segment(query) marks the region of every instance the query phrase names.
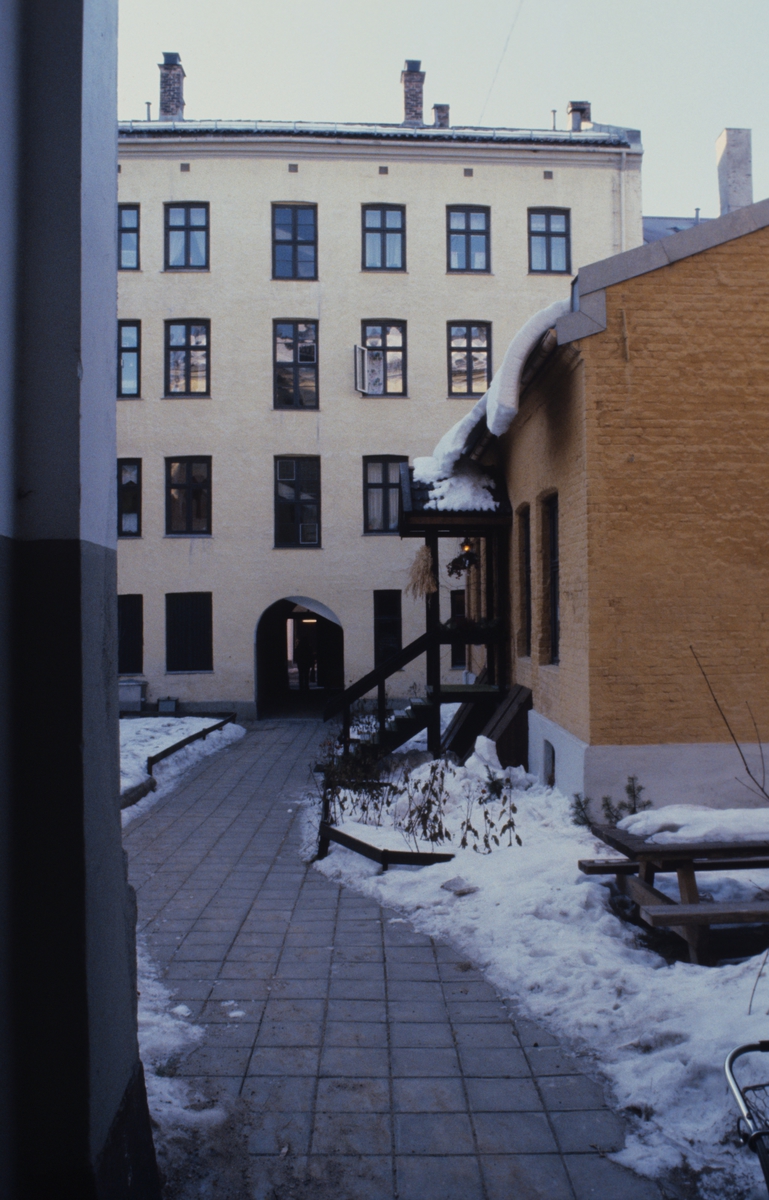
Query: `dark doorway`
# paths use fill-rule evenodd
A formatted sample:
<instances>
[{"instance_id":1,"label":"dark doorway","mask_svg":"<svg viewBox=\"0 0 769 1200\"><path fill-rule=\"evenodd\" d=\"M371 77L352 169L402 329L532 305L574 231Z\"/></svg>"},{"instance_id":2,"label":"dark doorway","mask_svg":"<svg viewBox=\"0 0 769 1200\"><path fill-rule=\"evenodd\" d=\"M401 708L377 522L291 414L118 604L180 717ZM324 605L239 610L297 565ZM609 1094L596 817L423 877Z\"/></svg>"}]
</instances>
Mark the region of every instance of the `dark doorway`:
<instances>
[{"instance_id":1,"label":"dark doorway","mask_svg":"<svg viewBox=\"0 0 769 1200\"><path fill-rule=\"evenodd\" d=\"M256 690L257 716L261 718L280 715L314 715L319 713L329 696L344 687L343 629L337 621L323 614L331 612L324 605L309 606L315 602L298 603L296 599L283 599L266 609L258 622L256 634Z\"/></svg>"}]
</instances>

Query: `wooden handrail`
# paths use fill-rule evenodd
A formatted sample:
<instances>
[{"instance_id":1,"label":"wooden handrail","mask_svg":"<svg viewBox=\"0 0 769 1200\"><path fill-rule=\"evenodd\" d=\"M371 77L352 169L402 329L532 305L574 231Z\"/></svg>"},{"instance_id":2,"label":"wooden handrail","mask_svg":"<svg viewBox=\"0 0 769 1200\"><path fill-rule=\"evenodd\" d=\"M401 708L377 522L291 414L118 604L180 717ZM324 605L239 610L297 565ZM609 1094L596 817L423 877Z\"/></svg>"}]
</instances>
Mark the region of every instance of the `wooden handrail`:
<instances>
[{"instance_id":1,"label":"wooden handrail","mask_svg":"<svg viewBox=\"0 0 769 1200\"><path fill-rule=\"evenodd\" d=\"M440 630L436 634L424 633L396 654L391 656L341 693L329 700L323 711L323 720L327 720L372 690L394 673L425 652L440 636Z\"/></svg>"}]
</instances>

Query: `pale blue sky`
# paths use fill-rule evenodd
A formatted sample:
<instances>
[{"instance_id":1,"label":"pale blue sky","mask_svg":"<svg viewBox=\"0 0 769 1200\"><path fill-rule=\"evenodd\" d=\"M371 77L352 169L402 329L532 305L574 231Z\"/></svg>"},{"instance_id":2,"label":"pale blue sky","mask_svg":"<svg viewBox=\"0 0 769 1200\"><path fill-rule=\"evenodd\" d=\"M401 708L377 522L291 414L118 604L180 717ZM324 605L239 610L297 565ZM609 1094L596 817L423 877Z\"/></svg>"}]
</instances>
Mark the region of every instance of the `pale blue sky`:
<instances>
[{"instance_id":1,"label":"pale blue sky","mask_svg":"<svg viewBox=\"0 0 769 1200\"><path fill-rule=\"evenodd\" d=\"M157 117L158 69L164 51L179 51L186 70L187 117L397 122L403 119L400 74L405 58L421 58L424 71L426 117L435 102L450 103L452 123L496 125L548 128L556 107L559 127L565 127L567 100L590 99L595 120L641 128L644 145L644 212L649 215L687 215L699 205L703 216L718 216L714 141L724 126L753 128L754 200L769 196L769 143L767 91L769 75L769 0L521 0L391 0L379 4L354 0L148 0L120 0L120 119L144 118L147 99ZM490 97L489 90L520 3L520 12Z\"/></svg>"}]
</instances>

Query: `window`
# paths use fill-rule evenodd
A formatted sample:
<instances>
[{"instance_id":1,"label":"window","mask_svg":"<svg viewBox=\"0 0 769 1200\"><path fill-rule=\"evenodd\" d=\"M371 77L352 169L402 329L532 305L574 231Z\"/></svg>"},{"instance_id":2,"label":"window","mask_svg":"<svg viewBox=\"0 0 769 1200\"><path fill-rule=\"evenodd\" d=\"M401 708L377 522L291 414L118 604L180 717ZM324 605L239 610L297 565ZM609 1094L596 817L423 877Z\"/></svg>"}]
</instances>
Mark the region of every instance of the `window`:
<instances>
[{"instance_id":1,"label":"window","mask_svg":"<svg viewBox=\"0 0 769 1200\"><path fill-rule=\"evenodd\" d=\"M167 396L175 395L190 396L194 395L207 396L210 390L210 321L198 319L191 319L184 321L166 321L166 351L165 392Z\"/></svg>"},{"instance_id":2,"label":"window","mask_svg":"<svg viewBox=\"0 0 769 1200\"><path fill-rule=\"evenodd\" d=\"M363 238L362 265L364 270L405 270L405 208L401 206L377 206L365 205L363 209Z\"/></svg>"},{"instance_id":3,"label":"window","mask_svg":"<svg viewBox=\"0 0 769 1200\"><path fill-rule=\"evenodd\" d=\"M118 674L141 674L143 670L143 596L139 594L118 595Z\"/></svg>"},{"instance_id":4,"label":"window","mask_svg":"<svg viewBox=\"0 0 769 1200\"><path fill-rule=\"evenodd\" d=\"M491 383L491 326L487 323L448 323L448 378L449 394L453 396L483 395Z\"/></svg>"},{"instance_id":5,"label":"window","mask_svg":"<svg viewBox=\"0 0 769 1200\"><path fill-rule=\"evenodd\" d=\"M528 216L529 230L529 272L534 273L570 273L570 245L569 210L529 210Z\"/></svg>"},{"instance_id":6,"label":"window","mask_svg":"<svg viewBox=\"0 0 769 1200\"><path fill-rule=\"evenodd\" d=\"M556 759L555 750L551 742L543 740L543 781L547 787L555 787L556 783Z\"/></svg>"},{"instance_id":7,"label":"window","mask_svg":"<svg viewBox=\"0 0 769 1200\"><path fill-rule=\"evenodd\" d=\"M381 319L362 322L362 346L356 349L356 389L368 395L406 395L406 323Z\"/></svg>"},{"instance_id":8,"label":"window","mask_svg":"<svg viewBox=\"0 0 769 1200\"><path fill-rule=\"evenodd\" d=\"M308 279L317 279L317 235L316 206L273 205L273 278Z\"/></svg>"},{"instance_id":9,"label":"window","mask_svg":"<svg viewBox=\"0 0 769 1200\"><path fill-rule=\"evenodd\" d=\"M118 505L118 537L141 537L141 459L118 459L117 466Z\"/></svg>"},{"instance_id":10,"label":"window","mask_svg":"<svg viewBox=\"0 0 769 1200\"><path fill-rule=\"evenodd\" d=\"M400 464L409 461L405 456L386 456L382 457L363 457L364 485L364 532L369 533L397 533L399 522Z\"/></svg>"},{"instance_id":11,"label":"window","mask_svg":"<svg viewBox=\"0 0 769 1200\"><path fill-rule=\"evenodd\" d=\"M490 272L489 238L490 212L489 208L479 208L467 206L447 208L447 233L448 271L467 271Z\"/></svg>"},{"instance_id":12,"label":"window","mask_svg":"<svg viewBox=\"0 0 769 1200\"><path fill-rule=\"evenodd\" d=\"M320 547L320 457L279 457L275 459L275 547Z\"/></svg>"},{"instance_id":13,"label":"window","mask_svg":"<svg viewBox=\"0 0 769 1200\"><path fill-rule=\"evenodd\" d=\"M530 510L528 505L520 510L518 517L519 598L518 645L518 654L523 657L529 657L531 652L532 601L531 580L531 545Z\"/></svg>"},{"instance_id":14,"label":"window","mask_svg":"<svg viewBox=\"0 0 769 1200\"><path fill-rule=\"evenodd\" d=\"M374 665L377 666L400 651L402 646L401 590L382 590L373 592L374 604Z\"/></svg>"},{"instance_id":15,"label":"window","mask_svg":"<svg viewBox=\"0 0 769 1200\"><path fill-rule=\"evenodd\" d=\"M139 205L118 205L118 270L139 270L140 265L139 254Z\"/></svg>"},{"instance_id":16,"label":"window","mask_svg":"<svg viewBox=\"0 0 769 1200\"><path fill-rule=\"evenodd\" d=\"M542 506L543 524L543 565L544 569L543 592L543 619L542 624L543 640L541 648L541 661L554 664L559 662L560 619L559 606L559 523L558 496L554 494L545 499Z\"/></svg>"},{"instance_id":17,"label":"window","mask_svg":"<svg viewBox=\"0 0 769 1200\"><path fill-rule=\"evenodd\" d=\"M213 670L212 620L212 593L208 592L166 593L166 672L196 672Z\"/></svg>"},{"instance_id":18,"label":"window","mask_svg":"<svg viewBox=\"0 0 769 1200\"><path fill-rule=\"evenodd\" d=\"M209 264L209 205L204 203L191 204L166 204L165 209L166 224L165 237L165 269L207 270Z\"/></svg>"},{"instance_id":19,"label":"window","mask_svg":"<svg viewBox=\"0 0 769 1200\"><path fill-rule=\"evenodd\" d=\"M211 457L185 457L166 460L166 534L211 534Z\"/></svg>"},{"instance_id":20,"label":"window","mask_svg":"<svg viewBox=\"0 0 769 1200\"><path fill-rule=\"evenodd\" d=\"M466 613L466 594L465 589L452 589L450 593L450 611L451 619L459 624L463 623ZM464 640L458 640L451 643L451 669L465 669L467 664L467 650Z\"/></svg>"},{"instance_id":21,"label":"window","mask_svg":"<svg viewBox=\"0 0 769 1200\"><path fill-rule=\"evenodd\" d=\"M140 396L140 362L141 328L140 321L118 321L118 351L117 392L118 398L136 397Z\"/></svg>"},{"instance_id":22,"label":"window","mask_svg":"<svg viewBox=\"0 0 769 1200\"><path fill-rule=\"evenodd\" d=\"M281 408L318 409L318 324L312 321L275 321L273 325L274 331L274 407Z\"/></svg>"}]
</instances>

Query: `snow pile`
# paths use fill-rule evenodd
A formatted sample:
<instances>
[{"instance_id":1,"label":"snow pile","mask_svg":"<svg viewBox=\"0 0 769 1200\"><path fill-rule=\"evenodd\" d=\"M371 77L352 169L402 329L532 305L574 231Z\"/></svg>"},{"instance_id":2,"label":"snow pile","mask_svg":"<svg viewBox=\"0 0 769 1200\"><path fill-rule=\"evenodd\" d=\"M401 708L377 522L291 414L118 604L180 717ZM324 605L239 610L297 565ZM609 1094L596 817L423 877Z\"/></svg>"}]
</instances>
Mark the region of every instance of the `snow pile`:
<instances>
[{"instance_id":1,"label":"snow pile","mask_svg":"<svg viewBox=\"0 0 769 1200\"><path fill-rule=\"evenodd\" d=\"M619 828L652 844L670 844L701 841L710 842L748 842L769 840L769 809L728 809L720 810L699 806L679 804L631 815L618 822Z\"/></svg>"},{"instance_id":2,"label":"snow pile","mask_svg":"<svg viewBox=\"0 0 769 1200\"><path fill-rule=\"evenodd\" d=\"M418 930L451 942L481 967L498 990L594 1065L594 1074L608 1084L607 1099L630 1119L628 1140L615 1159L643 1174L658 1176L683 1164L708 1173L701 1185L703 1196L751 1197L759 1176L755 1157L734 1143L736 1112L724 1082L723 1061L730 1048L769 1036L769 971L758 979L750 1017L748 1011L761 963L756 959L712 969L679 962L670 965L643 946L637 929L612 914L607 886L578 872L577 859L615 856L588 831L571 824L568 798L535 782L520 770L502 772L483 738L466 766L448 772L444 824L452 840L426 846L456 852L452 862L421 868L392 868L383 875L375 864L335 844L316 869L408 915ZM471 796L476 798L469 819L482 835L485 809L498 826L500 801L478 804L479 793L490 780L510 784L509 802L516 807L515 828L524 846L508 845L509 835L489 840L490 854L460 848L460 835ZM358 836L372 838L365 825L372 820L389 833L404 826L408 808L400 796L389 806L379 804L366 813L346 811L343 817L358 816ZM758 888L769 888L769 872L751 872L749 879L709 873L706 886L712 894L754 897ZM409 777L418 782L434 764L425 764ZM459 877L463 887L444 889Z\"/></svg>"},{"instance_id":3,"label":"snow pile","mask_svg":"<svg viewBox=\"0 0 769 1200\"><path fill-rule=\"evenodd\" d=\"M430 499L425 506L426 509L456 511L496 511L500 504L492 497L493 480L472 464L468 463L458 470L445 472L436 457L421 457L414 460L414 481L434 484L430 491Z\"/></svg>"},{"instance_id":4,"label":"snow pile","mask_svg":"<svg viewBox=\"0 0 769 1200\"><path fill-rule=\"evenodd\" d=\"M181 1127L208 1125L221 1121L226 1115L221 1107L214 1105L175 1073L182 1059L203 1038L203 1029L184 1020L191 1014L185 1005L172 1006L173 998L158 978L156 968L144 946L140 942L137 946L137 961L139 998L138 1013L138 1030L140 1054L144 1067L148 1101L152 1117L160 1127L161 1133L166 1135Z\"/></svg>"},{"instance_id":5,"label":"snow pile","mask_svg":"<svg viewBox=\"0 0 769 1200\"><path fill-rule=\"evenodd\" d=\"M201 730L210 727L217 722L210 717L168 717L124 718L120 720L120 749L121 793L147 780L147 758ZM174 788L182 776L206 757L242 738L246 731L242 726L231 723L182 748L153 767L153 776L157 782L157 789L137 804L123 810L122 819L124 826Z\"/></svg>"}]
</instances>

